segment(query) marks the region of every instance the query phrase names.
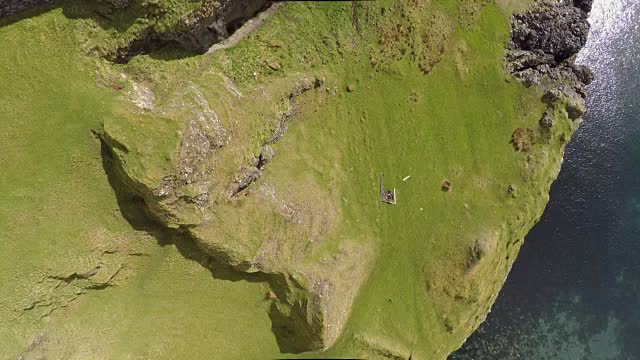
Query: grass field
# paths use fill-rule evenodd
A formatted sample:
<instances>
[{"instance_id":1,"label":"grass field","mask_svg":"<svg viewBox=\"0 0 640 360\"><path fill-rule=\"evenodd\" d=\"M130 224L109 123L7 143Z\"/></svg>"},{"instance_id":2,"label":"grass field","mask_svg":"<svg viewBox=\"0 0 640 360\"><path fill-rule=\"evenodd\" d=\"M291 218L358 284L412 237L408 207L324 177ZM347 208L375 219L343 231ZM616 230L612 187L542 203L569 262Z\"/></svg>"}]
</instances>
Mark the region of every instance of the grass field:
<instances>
[{"instance_id":1,"label":"grass field","mask_svg":"<svg viewBox=\"0 0 640 360\"><path fill-rule=\"evenodd\" d=\"M236 47L207 56L186 57L170 49L136 58L126 66L112 66L82 55L84 37L96 31L91 19L68 20L59 9L0 29L0 42L12 44L0 57L1 77L13 85L0 92L1 136L2 185L8 206L0 209L2 292L16 295L0 300L0 320L15 326L3 326L7 357L14 357L36 338L35 351L66 358L183 357L200 358L219 353L232 358L271 357L306 346L295 341L290 350L283 337L292 325L274 320L273 305L286 314L308 295L289 294L290 300L266 301L265 273L298 277L304 292L322 280L334 286L333 299L321 301L327 337L341 335L326 353L304 353L296 356L344 356L442 358L457 347L484 318L503 283L525 235L543 212L550 184L559 170L564 143L559 138L575 130L559 104L554 114L558 125L549 139L533 144L528 152L516 151L510 142L515 129L536 130L545 106L537 89L526 89L503 73L503 60L511 10L521 9L526 1L413 1L365 3L291 3ZM213 160L196 164L212 174L206 189L212 199L201 214L192 204L150 206L172 215L163 221L172 227L189 224L193 239L171 239L175 232L151 223L137 211L138 205L122 188L120 176L150 203L152 190L180 165L180 144L192 118L209 114L201 98L232 137ZM227 201L227 185L261 148L279 116L294 106L287 133L274 146L276 156L245 198ZM100 144L91 131L103 131L122 147L111 150L124 171L106 176ZM133 83L150 88L155 95L155 110L132 110ZM386 186L397 188L398 205L384 205L378 198L378 175L384 173ZM243 274L209 263L207 252L233 264L257 266L258 274ZM297 95L291 105L286 101L301 79L323 79L322 86ZM30 299L36 312L15 310L23 299ZM203 189L190 185L177 189L183 194L196 194ZM450 192L441 191L445 179L453 185ZM70 278L60 289L60 281L47 275ZM133 81L120 81L120 72Z\"/></svg>"},{"instance_id":2,"label":"grass field","mask_svg":"<svg viewBox=\"0 0 640 360\"><path fill-rule=\"evenodd\" d=\"M424 75L416 62L405 58L372 72L367 54L355 53L346 66L328 67L338 80L339 95L333 100L306 100L305 110L276 148L279 155L262 181L287 184L280 190L296 188L291 184L307 182L310 173L318 184L338 184L339 190L328 188L340 205L340 234L349 238L351 229L369 228L376 236L365 240L379 251L374 268L360 294L342 339L330 355L356 354L369 346L378 352L388 350L406 359L410 353L417 358L440 358L457 346L484 317L515 257L518 246L509 244L518 242L540 214L546 201L546 191L559 166L560 142L544 150L552 157L540 166L538 178L525 180L526 154L515 152L509 141L514 128L536 127L544 105L539 102L540 94L507 80L502 69L503 48L508 36L508 23L500 8L491 5L484 9L477 23L467 32L453 31L447 51L430 74ZM378 174L384 172L387 185L398 188L398 204L390 207L378 201ZM471 273L466 268L470 249L476 240L488 242L491 251ZM452 182L454 190L447 194L439 189L445 178ZM508 192L509 184L520 190L517 199ZM344 91L348 85L356 89L352 92ZM406 183L400 180L410 174Z\"/></svg>"},{"instance_id":3,"label":"grass field","mask_svg":"<svg viewBox=\"0 0 640 360\"><path fill-rule=\"evenodd\" d=\"M197 250L157 239L143 231L134 229L123 217L116 197L103 168L100 141L91 133L101 129L101 123L114 114L118 103L114 89L96 87L93 62L84 58L74 36L75 25L56 10L31 19L26 19L0 29L0 75L4 85L0 93L0 189L0 294L0 359L15 359L28 348L25 358L45 357L71 359L174 358L178 355L200 359L219 352L238 358L261 358L278 352L267 313L268 304L264 301L265 285L220 269L211 271L198 264ZM98 266L98 271L86 280L79 278L68 282L50 278L90 272ZM108 288L98 289L112 276Z\"/></svg>"}]
</instances>

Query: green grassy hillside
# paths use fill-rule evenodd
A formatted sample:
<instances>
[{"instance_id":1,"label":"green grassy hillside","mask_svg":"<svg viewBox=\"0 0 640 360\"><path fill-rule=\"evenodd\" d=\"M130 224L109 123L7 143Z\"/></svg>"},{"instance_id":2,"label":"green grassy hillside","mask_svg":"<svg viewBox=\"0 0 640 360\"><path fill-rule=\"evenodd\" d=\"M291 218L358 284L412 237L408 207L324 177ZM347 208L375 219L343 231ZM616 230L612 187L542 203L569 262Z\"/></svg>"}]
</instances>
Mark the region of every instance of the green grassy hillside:
<instances>
[{"instance_id":1,"label":"green grassy hillside","mask_svg":"<svg viewBox=\"0 0 640 360\"><path fill-rule=\"evenodd\" d=\"M3 190L0 196L0 359L33 358L71 359L176 358L205 358L218 352L237 358L262 358L276 355L278 351L267 313L268 304L264 300L265 286L251 277L238 276L223 268L204 268L196 250L188 245L173 245L169 237L143 231L151 225L124 219L118 200L104 170L100 142L92 132L100 130L104 120L114 115L118 103L116 90L96 86L94 62L85 60L74 34L77 26L57 10L0 28L0 73L5 85L0 92L0 186Z\"/></svg>"},{"instance_id":2,"label":"green grassy hillside","mask_svg":"<svg viewBox=\"0 0 640 360\"><path fill-rule=\"evenodd\" d=\"M565 140L575 129L561 103L554 105L554 132L542 135L537 124L545 109L539 89L525 87L505 74L503 67L511 11L525 7L526 1L422 0L352 3L287 3L257 31L234 47L203 56L189 56L178 50L165 50L134 58L128 65L113 65L92 56L89 34L105 34L91 17L69 19L59 9L0 28L0 42L12 45L0 55L2 78L12 85L0 92L3 173L0 178L8 206L0 210L2 292L16 294L0 299L6 357L13 358L35 341L30 353L69 358L204 358L218 353L224 358L346 356L431 359L446 357L479 325L497 296L524 237L543 212L550 184L559 170ZM397 189L397 205L379 202L378 174L385 173L385 185ZM251 170L256 157L261 176L238 191L234 190ZM275 157L262 166L265 146L275 151ZM451 191L441 190L445 180L452 184Z\"/></svg>"}]
</instances>

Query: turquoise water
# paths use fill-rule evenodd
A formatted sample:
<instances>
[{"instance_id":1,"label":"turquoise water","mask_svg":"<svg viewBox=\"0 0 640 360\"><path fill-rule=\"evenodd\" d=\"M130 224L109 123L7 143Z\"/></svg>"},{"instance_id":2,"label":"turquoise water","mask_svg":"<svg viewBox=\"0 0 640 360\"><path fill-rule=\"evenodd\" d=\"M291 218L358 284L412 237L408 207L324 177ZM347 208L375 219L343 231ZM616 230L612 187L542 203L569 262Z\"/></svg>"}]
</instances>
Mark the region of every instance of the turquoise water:
<instances>
[{"instance_id":1,"label":"turquoise water","mask_svg":"<svg viewBox=\"0 0 640 360\"><path fill-rule=\"evenodd\" d=\"M589 41L578 60L594 69L595 81L589 88L588 113L582 126L567 149L562 171L551 192L551 200L541 221L528 236L506 284L486 321L458 352L451 356L450 360L485 359L619 359L623 360L640 359L640 0L595 0L590 20L592 25Z\"/></svg>"}]
</instances>

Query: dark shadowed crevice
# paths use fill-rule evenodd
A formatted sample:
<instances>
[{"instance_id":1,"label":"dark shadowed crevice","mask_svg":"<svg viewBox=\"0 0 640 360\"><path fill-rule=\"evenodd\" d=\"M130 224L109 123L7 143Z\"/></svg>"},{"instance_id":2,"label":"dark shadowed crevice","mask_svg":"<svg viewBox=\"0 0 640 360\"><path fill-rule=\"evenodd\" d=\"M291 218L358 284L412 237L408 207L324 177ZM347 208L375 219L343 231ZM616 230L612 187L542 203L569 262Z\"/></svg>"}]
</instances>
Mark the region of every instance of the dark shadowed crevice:
<instances>
[{"instance_id":1,"label":"dark shadowed crevice","mask_svg":"<svg viewBox=\"0 0 640 360\"><path fill-rule=\"evenodd\" d=\"M242 280L252 282L267 282L266 276L259 273L243 273L234 270L198 248L186 229L181 228L175 229L166 227L153 218L144 199L130 191L128 186L117 174L117 165L108 145L101 138L101 151L103 167L110 185L114 191L121 214L130 225L136 230L145 232L151 235L160 246L174 245L184 258L197 262L210 271L212 277L223 280L238 281Z\"/></svg>"},{"instance_id":2,"label":"dark shadowed crevice","mask_svg":"<svg viewBox=\"0 0 640 360\"><path fill-rule=\"evenodd\" d=\"M100 141L103 166L109 183L114 191L121 214L134 229L146 232L154 238L160 246L174 246L184 258L196 262L208 270L214 279L233 281L246 281L254 283L263 283L269 287L270 291L265 288L265 301L271 302L268 315L272 323L272 329L281 352L286 353L297 353L322 348L323 344L317 334L321 324L314 322L310 324L306 321L308 314L308 298L301 294L304 290L303 286L290 276L280 273L269 274L261 272L248 273L237 270L228 264L225 254L219 254L203 251L191 234L188 227L168 228L155 219L144 199L133 193L131 188L121 176L118 161L114 158L112 150L98 133ZM86 276L85 274L73 274L69 281ZM93 289L101 289L110 286L110 284L97 284Z\"/></svg>"},{"instance_id":3,"label":"dark shadowed crevice","mask_svg":"<svg viewBox=\"0 0 640 360\"><path fill-rule=\"evenodd\" d=\"M122 47L118 48L112 56L115 63L122 64L129 62L135 55L146 54L167 47L182 49L195 54L205 54L210 47L227 39L247 22L273 5L274 1L270 0L228 0L219 2L220 6L214 9L206 7L197 10L178 23L177 30L166 32L158 32L151 27L141 36Z\"/></svg>"},{"instance_id":4,"label":"dark shadowed crevice","mask_svg":"<svg viewBox=\"0 0 640 360\"><path fill-rule=\"evenodd\" d=\"M111 50L106 50L106 54L101 54L109 60L118 64L128 63L133 57L143 54L149 54L161 49L168 48L180 49L192 54L204 54L215 44L221 43L232 35L246 23L268 9L278 1L270 0L220 0L216 1L204 1L202 6L191 13L179 19L176 25L169 30L159 30L154 23L141 31L131 40L127 44ZM103 14L105 4L96 5L93 0L75 1L49 0L0 0L0 26L7 25L31 17L39 15L54 8L61 7L66 17L73 18L93 18L98 25L106 29L117 29L122 32L134 23L118 24L113 21L110 11L127 12L133 5L127 2L121 7L115 7ZM136 11L143 11L136 17L132 15L132 21L148 17L146 13L138 6Z\"/></svg>"},{"instance_id":5,"label":"dark shadowed crevice","mask_svg":"<svg viewBox=\"0 0 640 360\"><path fill-rule=\"evenodd\" d=\"M288 110L280 115L274 128L272 129L270 137L263 142L260 153L255 156L251 165L243 167L238 173L233 183L229 185L229 198L238 197L245 190L262 176L262 171L266 166L275 156L275 150L270 146L277 143L280 138L287 132L289 124L296 110L296 98L309 91L319 89L324 83L324 79L316 78L312 80L307 79L293 89L288 96Z\"/></svg>"}]
</instances>

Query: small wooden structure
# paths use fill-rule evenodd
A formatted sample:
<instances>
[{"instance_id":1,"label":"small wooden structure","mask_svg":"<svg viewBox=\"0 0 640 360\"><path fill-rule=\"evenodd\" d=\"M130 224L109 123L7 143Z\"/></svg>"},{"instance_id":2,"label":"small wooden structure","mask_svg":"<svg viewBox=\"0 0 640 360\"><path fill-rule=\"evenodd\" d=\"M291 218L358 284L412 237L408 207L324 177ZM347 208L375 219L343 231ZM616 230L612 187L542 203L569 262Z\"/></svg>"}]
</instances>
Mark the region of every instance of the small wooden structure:
<instances>
[{"instance_id":1,"label":"small wooden structure","mask_svg":"<svg viewBox=\"0 0 640 360\"><path fill-rule=\"evenodd\" d=\"M380 177L380 200L386 203L391 204L396 204L396 193L395 188L392 190L385 190L383 186L383 175L381 172Z\"/></svg>"}]
</instances>

